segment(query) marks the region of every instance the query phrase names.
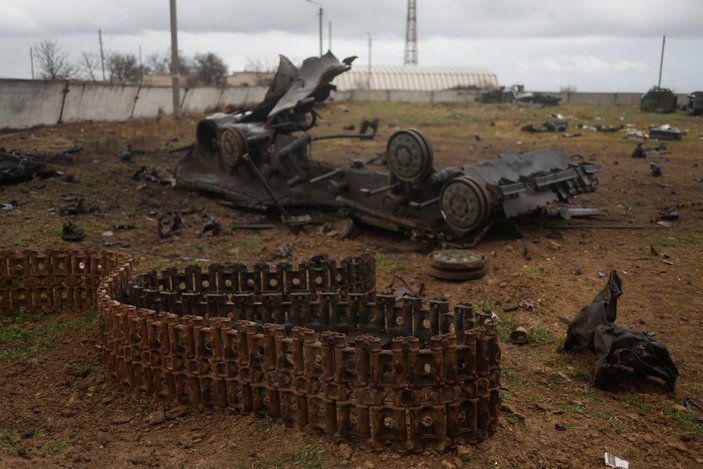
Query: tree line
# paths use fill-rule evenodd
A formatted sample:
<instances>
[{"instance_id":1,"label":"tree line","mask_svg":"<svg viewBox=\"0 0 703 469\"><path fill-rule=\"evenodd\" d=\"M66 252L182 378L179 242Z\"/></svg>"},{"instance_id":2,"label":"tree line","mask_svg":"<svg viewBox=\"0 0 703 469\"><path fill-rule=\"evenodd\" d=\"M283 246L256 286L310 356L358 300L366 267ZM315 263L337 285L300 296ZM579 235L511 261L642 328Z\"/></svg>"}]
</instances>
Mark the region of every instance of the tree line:
<instances>
[{"instance_id":1,"label":"tree line","mask_svg":"<svg viewBox=\"0 0 703 469\"><path fill-rule=\"evenodd\" d=\"M108 81L112 83L137 84L142 82L145 75L170 75L171 63L170 52L162 54L156 53L148 55L142 64L135 54L111 51L104 56L104 71L100 56L92 52L82 52L77 61L71 61L68 55L56 41L47 38L31 48L37 77L46 80L58 80L75 79L91 81ZM197 53L192 57L182 56L179 50L179 63L180 75L185 78L184 86L219 86L225 84L228 68L220 56L211 52Z\"/></svg>"}]
</instances>

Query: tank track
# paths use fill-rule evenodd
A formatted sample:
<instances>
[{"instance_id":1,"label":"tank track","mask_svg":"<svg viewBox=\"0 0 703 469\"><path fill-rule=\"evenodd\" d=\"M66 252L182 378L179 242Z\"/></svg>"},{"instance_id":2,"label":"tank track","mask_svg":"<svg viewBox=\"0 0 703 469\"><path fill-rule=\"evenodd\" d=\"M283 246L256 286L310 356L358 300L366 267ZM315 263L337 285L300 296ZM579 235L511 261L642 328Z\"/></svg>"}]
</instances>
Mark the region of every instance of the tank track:
<instances>
[{"instance_id":1,"label":"tank track","mask_svg":"<svg viewBox=\"0 0 703 469\"><path fill-rule=\"evenodd\" d=\"M370 253L336 262L322 257L296 266L255 264L251 270L240 264L213 264L205 271L196 266L132 276L133 260L124 254L106 251L0 251L0 314L15 314L22 311L52 312L96 307L100 315L104 362L108 372L127 388L171 400L271 417L314 434L325 434L336 441L354 441L362 448L414 452L429 448L444 449L458 444L477 443L497 431L500 381L500 354L494 314L486 311L476 312L470 304L457 304L451 310L446 298L431 298L426 308L421 298L407 296L398 300L391 294L375 293L375 261Z\"/></svg>"}]
</instances>

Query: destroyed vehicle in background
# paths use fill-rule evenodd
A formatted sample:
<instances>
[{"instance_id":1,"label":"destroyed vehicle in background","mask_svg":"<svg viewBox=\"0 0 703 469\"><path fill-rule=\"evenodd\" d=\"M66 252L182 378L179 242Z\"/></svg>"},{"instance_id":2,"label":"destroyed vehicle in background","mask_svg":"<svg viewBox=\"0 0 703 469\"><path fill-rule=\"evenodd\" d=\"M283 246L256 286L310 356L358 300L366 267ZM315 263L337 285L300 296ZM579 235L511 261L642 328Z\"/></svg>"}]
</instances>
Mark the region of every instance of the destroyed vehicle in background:
<instances>
[{"instance_id":1,"label":"destroyed vehicle in background","mask_svg":"<svg viewBox=\"0 0 703 469\"><path fill-rule=\"evenodd\" d=\"M313 136L306 132L315 125L317 115L313 105L335 76L351 68L351 58L340 63L329 51L325 56L306 59L299 71L283 55L273 82L263 102L252 109L232 114L219 113L203 119L197 126L195 144L176 169L177 186L220 194L242 208L263 209L276 208L285 220L287 207L312 207L332 209L368 224L425 238L458 240L481 231L496 217L510 218L536 211L553 202L568 202L574 195L595 190L598 182L594 175L601 168L593 164L574 161L554 148L518 154L506 153L487 161L437 170L434 165L432 144L416 129L399 130L389 137L383 161L386 166L376 170L357 160L345 167L310 158L311 142L331 138L370 138L374 135L339 135Z\"/></svg>"},{"instance_id":2,"label":"destroyed vehicle in background","mask_svg":"<svg viewBox=\"0 0 703 469\"><path fill-rule=\"evenodd\" d=\"M515 95L515 102L522 103L534 104L538 104L546 106L553 106L558 105L561 99L560 97L542 93L536 92L526 92Z\"/></svg>"},{"instance_id":3,"label":"destroyed vehicle in background","mask_svg":"<svg viewBox=\"0 0 703 469\"><path fill-rule=\"evenodd\" d=\"M686 111L688 115L703 115L703 92L697 91L690 94L687 98Z\"/></svg>"},{"instance_id":4,"label":"destroyed vehicle in background","mask_svg":"<svg viewBox=\"0 0 703 469\"><path fill-rule=\"evenodd\" d=\"M493 89L481 92L476 97L476 101L482 103L488 104L489 103L509 103L514 101L515 95L515 90L512 88L507 89L504 85L499 88Z\"/></svg>"},{"instance_id":5,"label":"destroyed vehicle in background","mask_svg":"<svg viewBox=\"0 0 703 469\"><path fill-rule=\"evenodd\" d=\"M658 87L655 86L642 96L640 106L640 110L643 112L670 113L675 112L677 108L677 98L670 89Z\"/></svg>"}]
</instances>

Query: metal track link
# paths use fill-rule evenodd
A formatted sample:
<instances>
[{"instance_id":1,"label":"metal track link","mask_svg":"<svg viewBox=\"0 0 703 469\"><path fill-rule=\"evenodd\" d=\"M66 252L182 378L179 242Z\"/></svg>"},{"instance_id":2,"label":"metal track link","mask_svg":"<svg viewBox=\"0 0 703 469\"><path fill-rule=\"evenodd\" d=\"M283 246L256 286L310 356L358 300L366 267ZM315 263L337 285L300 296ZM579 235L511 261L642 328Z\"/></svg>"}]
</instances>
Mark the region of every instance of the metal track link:
<instances>
[{"instance_id":1,"label":"metal track link","mask_svg":"<svg viewBox=\"0 0 703 469\"><path fill-rule=\"evenodd\" d=\"M489 312L475 312L470 304L458 304L451 310L446 298L431 298L425 307L421 298L405 297L397 301L393 295L374 292L374 262L371 253L337 262L322 258L295 266L257 264L250 270L240 264L213 264L205 271L197 266L132 276L133 261L123 254L111 252L46 251L0 251L0 312L6 315L24 311L77 310L97 306L102 321L103 355L108 372L128 388L169 399L266 416L315 434L325 434L337 441L355 441L362 448L416 452L430 447L444 449L458 444L477 443L497 430L500 380L500 350L496 333L496 318Z\"/></svg>"}]
</instances>

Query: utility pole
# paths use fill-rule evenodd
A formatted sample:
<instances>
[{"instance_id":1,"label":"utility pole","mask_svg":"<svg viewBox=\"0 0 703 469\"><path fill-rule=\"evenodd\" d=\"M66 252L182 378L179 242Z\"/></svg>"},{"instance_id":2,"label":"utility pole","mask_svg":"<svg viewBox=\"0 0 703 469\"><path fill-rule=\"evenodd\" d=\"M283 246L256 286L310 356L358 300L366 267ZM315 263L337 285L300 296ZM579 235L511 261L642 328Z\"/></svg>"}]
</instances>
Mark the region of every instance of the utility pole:
<instances>
[{"instance_id":1,"label":"utility pole","mask_svg":"<svg viewBox=\"0 0 703 469\"><path fill-rule=\"evenodd\" d=\"M171 69L172 81L173 103L173 115L176 119L180 118L180 110L179 71L179 59L178 54L177 31L176 0L170 0L171 41Z\"/></svg>"},{"instance_id":2,"label":"utility pole","mask_svg":"<svg viewBox=\"0 0 703 469\"><path fill-rule=\"evenodd\" d=\"M367 31L368 41L368 60L367 83L367 89L371 89L371 73L372 61L372 39L371 35Z\"/></svg>"},{"instance_id":3,"label":"utility pole","mask_svg":"<svg viewBox=\"0 0 703 469\"><path fill-rule=\"evenodd\" d=\"M660 63L659 76L658 83L658 87L661 87L661 81L663 65L664 56L665 44L666 37L664 34L662 42L661 56Z\"/></svg>"},{"instance_id":4,"label":"utility pole","mask_svg":"<svg viewBox=\"0 0 703 469\"><path fill-rule=\"evenodd\" d=\"M318 6L319 8L318 12L319 18L319 48L320 58L323 54L323 8L321 4L313 0L305 0L308 2Z\"/></svg>"},{"instance_id":5,"label":"utility pole","mask_svg":"<svg viewBox=\"0 0 703 469\"><path fill-rule=\"evenodd\" d=\"M101 60L102 76L102 80L104 81L106 80L105 71L104 55L103 44L102 38L101 29L99 29L99 36L100 56Z\"/></svg>"},{"instance_id":6,"label":"utility pole","mask_svg":"<svg viewBox=\"0 0 703 469\"><path fill-rule=\"evenodd\" d=\"M143 85L144 69L143 70L142 57L142 47L140 44L138 49L139 53L139 61L140 81L140 85Z\"/></svg>"},{"instance_id":7,"label":"utility pole","mask_svg":"<svg viewBox=\"0 0 703 469\"><path fill-rule=\"evenodd\" d=\"M330 21L328 21L328 50L332 51L331 50L332 46L332 22Z\"/></svg>"},{"instance_id":8,"label":"utility pole","mask_svg":"<svg viewBox=\"0 0 703 469\"><path fill-rule=\"evenodd\" d=\"M31 75L31 79L34 80L35 76L34 77L34 72L33 53L33 49L34 48L30 47L30 59Z\"/></svg>"}]
</instances>

